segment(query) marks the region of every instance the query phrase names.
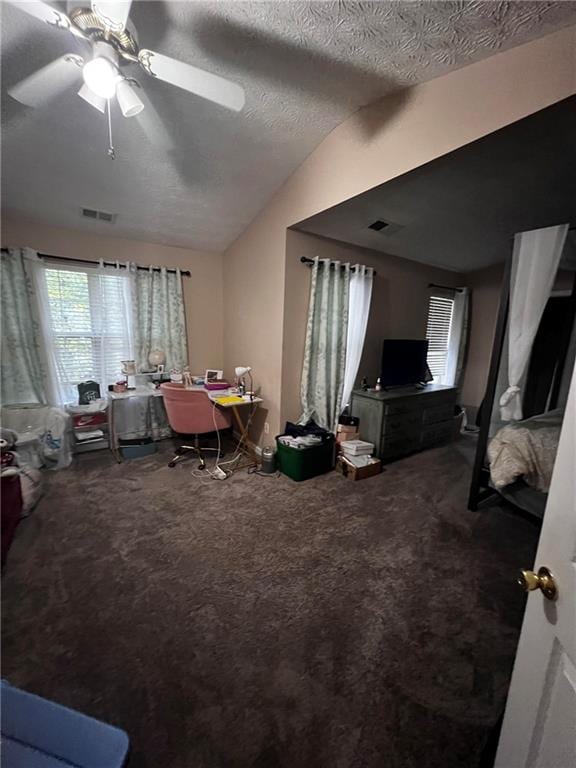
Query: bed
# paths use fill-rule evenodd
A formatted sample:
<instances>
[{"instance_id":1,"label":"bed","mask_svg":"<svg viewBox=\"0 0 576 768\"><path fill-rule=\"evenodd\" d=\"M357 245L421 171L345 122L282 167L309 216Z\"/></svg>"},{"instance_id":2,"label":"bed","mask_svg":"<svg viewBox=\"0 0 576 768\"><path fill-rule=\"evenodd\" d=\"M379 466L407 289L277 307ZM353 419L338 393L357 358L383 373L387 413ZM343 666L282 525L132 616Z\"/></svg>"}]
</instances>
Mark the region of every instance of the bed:
<instances>
[{"instance_id":1,"label":"bed","mask_svg":"<svg viewBox=\"0 0 576 768\"><path fill-rule=\"evenodd\" d=\"M500 493L521 508L540 517L543 515L557 451L563 415L563 409L557 409L525 420L509 424L499 430L488 445L488 454L490 474L490 484Z\"/></svg>"}]
</instances>

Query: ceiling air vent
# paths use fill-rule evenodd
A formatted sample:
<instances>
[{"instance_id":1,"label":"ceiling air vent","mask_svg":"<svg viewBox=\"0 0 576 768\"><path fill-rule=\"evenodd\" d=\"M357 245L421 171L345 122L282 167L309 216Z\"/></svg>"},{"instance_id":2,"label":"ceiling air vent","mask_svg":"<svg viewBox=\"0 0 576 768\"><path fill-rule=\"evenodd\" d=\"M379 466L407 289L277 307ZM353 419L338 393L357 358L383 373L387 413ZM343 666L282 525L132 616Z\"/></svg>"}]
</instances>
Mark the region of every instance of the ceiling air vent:
<instances>
[{"instance_id":1,"label":"ceiling air vent","mask_svg":"<svg viewBox=\"0 0 576 768\"><path fill-rule=\"evenodd\" d=\"M368 226L368 228L383 235L388 236L395 234L403 228L403 225L389 221L378 219Z\"/></svg>"},{"instance_id":2,"label":"ceiling air vent","mask_svg":"<svg viewBox=\"0 0 576 768\"><path fill-rule=\"evenodd\" d=\"M106 212L88 208L81 208L80 210L82 218L92 219L90 220L100 221L111 224L115 222L117 215L118 214L114 214Z\"/></svg>"},{"instance_id":3,"label":"ceiling air vent","mask_svg":"<svg viewBox=\"0 0 576 768\"><path fill-rule=\"evenodd\" d=\"M382 231L384 229L389 226L389 223L385 221L381 220L376 220L376 221L369 225L368 228L378 232Z\"/></svg>"}]
</instances>

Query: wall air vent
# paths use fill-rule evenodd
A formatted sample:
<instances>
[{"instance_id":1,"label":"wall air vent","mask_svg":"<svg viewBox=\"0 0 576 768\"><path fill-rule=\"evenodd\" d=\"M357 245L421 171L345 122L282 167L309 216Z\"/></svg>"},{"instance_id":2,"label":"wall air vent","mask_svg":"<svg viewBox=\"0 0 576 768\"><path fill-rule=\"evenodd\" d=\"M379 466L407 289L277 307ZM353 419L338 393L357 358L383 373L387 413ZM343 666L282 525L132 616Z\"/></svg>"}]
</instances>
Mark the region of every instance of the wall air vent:
<instances>
[{"instance_id":1,"label":"wall air vent","mask_svg":"<svg viewBox=\"0 0 576 768\"><path fill-rule=\"evenodd\" d=\"M80 213L82 217L96 221L101 221L106 223L113 224L117 218L117 214L110 213L84 207L80 209Z\"/></svg>"},{"instance_id":2,"label":"wall air vent","mask_svg":"<svg viewBox=\"0 0 576 768\"><path fill-rule=\"evenodd\" d=\"M382 231L384 229L389 226L389 223L385 221L381 220L376 220L376 221L369 225L368 228L378 232Z\"/></svg>"}]
</instances>

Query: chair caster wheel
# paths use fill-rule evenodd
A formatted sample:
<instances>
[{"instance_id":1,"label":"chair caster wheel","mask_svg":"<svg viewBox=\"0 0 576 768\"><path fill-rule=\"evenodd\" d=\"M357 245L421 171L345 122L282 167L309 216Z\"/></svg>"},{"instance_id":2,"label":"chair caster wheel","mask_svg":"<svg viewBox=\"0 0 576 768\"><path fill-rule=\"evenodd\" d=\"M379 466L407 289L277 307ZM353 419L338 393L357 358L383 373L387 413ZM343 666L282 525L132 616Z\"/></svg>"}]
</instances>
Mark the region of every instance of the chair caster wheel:
<instances>
[{"instance_id":1,"label":"chair caster wheel","mask_svg":"<svg viewBox=\"0 0 576 768\"><path fill-rule=\"evenodd\" d=\"M204 470L206 469L206 465L205 463L201 463L198 465L198 469L200 470Z\"/></svg>"},{"instance_id":2,"label":"chair caster wheel","mask_svg":"<svg viewBox=\"0 0 576 768\"><path fill-rule=\"evenodd\" d=\"M170 468L174 468L176 465L176 463L172 461L168 463L168 467Z\"/></svg>"}]
</instances>

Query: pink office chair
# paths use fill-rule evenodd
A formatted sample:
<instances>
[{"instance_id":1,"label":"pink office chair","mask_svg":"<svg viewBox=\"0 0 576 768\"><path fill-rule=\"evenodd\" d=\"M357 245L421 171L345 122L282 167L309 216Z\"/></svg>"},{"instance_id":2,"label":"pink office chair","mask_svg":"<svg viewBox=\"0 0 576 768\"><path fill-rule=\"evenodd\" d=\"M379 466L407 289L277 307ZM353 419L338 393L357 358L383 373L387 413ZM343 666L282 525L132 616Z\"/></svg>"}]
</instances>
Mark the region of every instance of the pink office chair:
<instances>
[{"instance_id":1,"label":"pink office chair","mask_svg":"<svg viewBox=\"0 0 576 768\"><path fill-rule=\"evenodd\" d=\"M199 468L204 470L205 466L204 451L216 451L216 449L200 447L198 435L228 429L232 426L231 414L214 405L204 389L185 389L182 384L170 383L164 383L159 387L162 392L168 420L172 429L177 433L194 436L194 445L187 444L180 446L168 466L173 467L191 455L197 455L200 461Z\"/></svg>"}]
</instances>

